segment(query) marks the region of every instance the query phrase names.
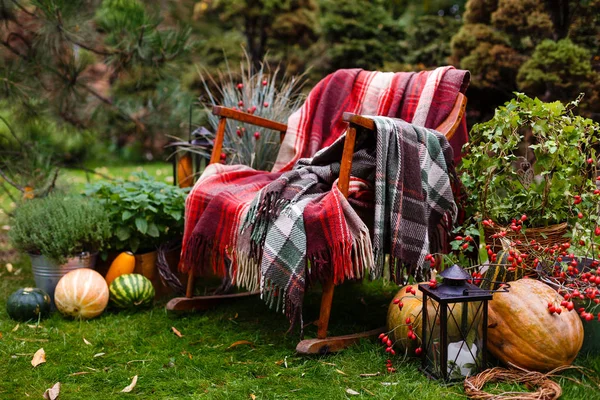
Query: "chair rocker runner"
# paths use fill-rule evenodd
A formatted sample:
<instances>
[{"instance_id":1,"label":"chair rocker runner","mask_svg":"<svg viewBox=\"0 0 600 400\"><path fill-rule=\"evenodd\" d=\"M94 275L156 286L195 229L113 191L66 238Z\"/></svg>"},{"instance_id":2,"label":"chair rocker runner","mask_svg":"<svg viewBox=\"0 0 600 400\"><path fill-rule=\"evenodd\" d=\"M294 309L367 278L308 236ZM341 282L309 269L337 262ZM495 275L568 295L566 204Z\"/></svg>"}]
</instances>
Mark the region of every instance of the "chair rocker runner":
<instances>
[{"instance_id":1,"label":"chair rocker runner","mask_svg":"<svg viewBox=\"0 0 600 400\"><path fill-rule=\"evenodd\" d=\"M297 352L301 354L319 354L338 351L343 349L363 338L379 334L384 331L384 327L361 333L335 337L327 337L327 332L335 284L331 279L322 284L322 295L319 318L316 323L318 327L317 339L302 340L297 347ZM211 164L220 162L224 135L228 118L262 127L280 132L282 141L287 129L287 125L273 121L227 107L215 106L212 113L220 117L210 161ZM193 268L188 273L186 296L172 299L165 307L170 311L194 311L205 310L226 302L244 298L258 294L258 291L208 296L194 296L194 286L195 278ZM350 113L343 113L343 120L349 124L342 156L338 187L344 196L348 196L351 168L357 129L366 129L370 131L375 131L375 125L373 120L367 117ZM467 99L462 93L458 93L454 106L446 118L436 129L449 139L453 136L465 113Z\"/></svg>"}]
</instances>

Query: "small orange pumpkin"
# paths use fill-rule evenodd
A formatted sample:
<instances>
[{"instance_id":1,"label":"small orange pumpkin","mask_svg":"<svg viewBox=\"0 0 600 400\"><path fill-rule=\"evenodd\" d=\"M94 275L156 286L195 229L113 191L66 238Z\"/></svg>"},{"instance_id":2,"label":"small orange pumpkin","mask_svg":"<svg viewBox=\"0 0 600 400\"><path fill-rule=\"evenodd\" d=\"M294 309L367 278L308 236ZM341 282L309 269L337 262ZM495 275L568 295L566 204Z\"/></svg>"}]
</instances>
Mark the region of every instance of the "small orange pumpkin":
<instances>
[{"instance_id":1,"label":"small orange pumpkin","mask_svg":"<svg viewBox=\"0 0 600 400\"><path fill-rule=\"evenodd\" d=\"M118 277L122 275L129 274L134 272L136 262L135 257L131 252L122 252L115 258L110 267L106 275L105 279L108 286Z\"/></svg>"},{"instance_id":2,"label":"small orange pumpkin","mask_svg":"<svg viewBox=\"0 0 600 400\"><path fill-rule=\"evenodd\" d=\"M58 310L64 315L80 319L90 319L102 314L108 303L109 297L109 290L105 280L98 272L88 268L79 268L68 273L61 278L56 287L54 296L55 304Z\"/></svg>"},{"instance_id":3,"label":"small orange pumpkin","mask_svg":"<svg viewBox=\"0 0 600 400\"><path fill-rule=\"evenodd\" d=\"M418 284L404 286L394 297L388 308L387 320L388 336L396 346L403 350L407 350L409 355L414 355L414 351L421 346L422 324L422 305L423 299L422 292L418 290ZM456 341L461 339L460 330L457 324L462 322L462 311L463 303L456 303L451 310L456 319L449 318L448 323L448 337L450 341ZM427 308L428 318L430 326L435 323L433 334L439 336L440 317L436 315L439 303L429 298ZM478 304L470 302L467 317L467 326L471 325L474 316L477 310ZM408 339L409 325L406 318L410 319L410 324L417 338L417 340ZM403 303L402 310L395 302L396 299ZM412 288L415 294L409 293L408 288Z\"/></svg>"},{"instance_id":4,"label":"small orange pumpkin","mask_svg":"<svg viewBox=\"0 0 600 400\"><path fill-rule=\"evenodd\" d=\"M521 279L510 283L509 293L497 292L488 306L489 315L488 326L488 349L497 358L506 364L512 363L519 367L530 370L543 371L548 371L558 367L571 364L577 355L582 345L584 335L582 323L579 316L576 312L563 312L559 315L548 313L548 302L559 304L561 300L555 291L547 285L534 279Z\"/></svg>"}]
</instances>

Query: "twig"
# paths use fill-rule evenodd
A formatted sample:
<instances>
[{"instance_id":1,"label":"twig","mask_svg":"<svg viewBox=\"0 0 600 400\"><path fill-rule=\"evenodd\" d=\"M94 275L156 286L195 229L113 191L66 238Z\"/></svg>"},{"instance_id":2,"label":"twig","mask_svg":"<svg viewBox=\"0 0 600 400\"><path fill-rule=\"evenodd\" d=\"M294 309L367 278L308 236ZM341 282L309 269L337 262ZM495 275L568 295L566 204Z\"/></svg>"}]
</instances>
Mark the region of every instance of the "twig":
<instances>
[{"instance_id":1,"label":"twig","mask_svg":"<svg viewBox=\"0 0 600 400\"><path fill-rule=\"evenodd\" d=\"M16 0L12 0L13 3L22 11L28 15L31 16L35 17L35 14L29 11L22 5L17 1Z\"/></svg>"},{"instance_id":2,"label":"twig","mask_svg":"<svg viewBox=\"0 0 600 400\"><path fill-rule=\"evenodd\" d=\"M5 175L5 174L0 167L0 176L9 184L14 187L21 192L22 192L26 191L19 185L14 182Z\"/></svg>"},{"instance_id":3,"label":"twig","mask_svg":"<svg viewBox=\"0 0 600 400\"><path fill-rule=\"evenodd\" d=\"M377 373L365 373L358 375L361 377L372 377L379 376L382 374L379 372L375 372Z\"/></svg>"},{"instance_id":4,"label":"twig","mask_svg":"<svg viewBox=\"0 0 600 400\"><path fill-rule=\"evenodd\" d=\"M116 180L112 177L105 174L99 172L95 170L87 168L82 166L77 166L79 167L75 167L75 169L78 169L83 171L87 173L92 173L102 177L103 178L107 180L113 181Z\"/></svg>"},{"instance_id":5,"label":"twig","mask_svg":"<svg viewBox=\"0 0 600 400\"><path fill-rule=\"evenodd\" d=\"M18 201L13 196L8 189L4 184L4 182L0 182L0 186L8 196L12 202L16 203Z\"/></svg>"}]
</instances>

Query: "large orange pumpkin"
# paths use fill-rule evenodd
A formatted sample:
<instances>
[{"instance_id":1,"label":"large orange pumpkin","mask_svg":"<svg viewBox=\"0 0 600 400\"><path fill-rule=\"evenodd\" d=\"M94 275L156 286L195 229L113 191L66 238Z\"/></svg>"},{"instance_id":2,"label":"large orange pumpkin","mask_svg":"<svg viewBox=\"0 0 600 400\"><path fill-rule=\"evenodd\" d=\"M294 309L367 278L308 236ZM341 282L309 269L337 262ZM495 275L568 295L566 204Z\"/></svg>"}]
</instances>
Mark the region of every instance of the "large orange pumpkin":
<instances>
[{"instance_id":1,"label":"large orange pumpkin","mask_svg":"<svg viewBox=\"0 0 600 400\"><path fill-rule=\"evenodd\" d=\"M539 371L548 371L558 367L571 364L577 355L582 345L584 335L583 328L579 315L575 312L569 312L565 309L561 314L550 314L548 310L548 303L552 302L558 305L561 300L555 291L547 285L534 279L522 279L510 283L509 293L499 292L495 293L488 307L489 312L488 329L488 349L493 355L506 364L512 363L522 368Z\"/></svg>"},{"instance_id":2,"label":"large orange pumpkin","mask_svg":"<svg viewBox=\"0 0 600 400\"><path fill-rule=\"evenodd\" d=\"M93 318L101 314L107 306L109 298L109 290L105 280L98 272L88 268L79 268L68 273L61 278L56 287L54 296L55 304L58 310L64 315L82 319L88 319Z\"/></svg>"},{"instance_id":3,"label":"large orange pumpkin","mask_svg":"<svg viewBox=\"0 0 600 400\"><path fill-rule=\"evenodd\" d=\"M403 350L407 350L408 354L412 355L416 349L421 346L422 325L422 293L418 289L418 284L403 287L395 296L388 309L387 320L388 336L396 346ZM452 319L449 315L448 326L448 336L449 342L453 342L462 340L458 324L462 324L462 311L463 303L455 303L452 309L452 313L456 319ZM433 334L439 336L440 317L436 315L438 307L438 303L431 299L428 299L428 318L430 326L435 323ZM466 326L471 326L475 314L476 314L478 303L470 303ZM410 318L413 331L417 337L416 341L408 338L408 325L405 321ZM393 301L397 299L404 304L401 310ZM409 287L414 289L415 293L414 295L406 291ZM479 318L482 314L480 309Z\"/></svg>"}]
</instances>

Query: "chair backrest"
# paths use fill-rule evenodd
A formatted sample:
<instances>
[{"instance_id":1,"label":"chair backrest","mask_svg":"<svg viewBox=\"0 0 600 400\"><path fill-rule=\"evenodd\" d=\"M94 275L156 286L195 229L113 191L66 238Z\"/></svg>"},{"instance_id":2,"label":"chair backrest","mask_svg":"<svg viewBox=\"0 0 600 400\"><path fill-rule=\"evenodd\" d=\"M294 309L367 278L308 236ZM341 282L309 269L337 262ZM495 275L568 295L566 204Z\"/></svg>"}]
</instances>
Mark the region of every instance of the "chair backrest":
<instances>
[{"instance_id":1,"label":"chair backrest","mask_svg":"<svg viewBox=\"0 0 600 400\"><path fill-rule=\"evenodd\" d=\"M452 67L441 67L433 71L391 73L360 70L356 69L336 71L319 82L310 92L304 105L289 118L286 133L273 171L285 171L291 169L299 158L312 157L318 150L331 144L348 128L343 119L343 112L366 115L376 115L400 118L410 122L417 117L425 127L436 129L441 122L446 120L452 111L458 95L467 89L469 75L467 71L456 70Z\"/></svg>"}]
</instances>

